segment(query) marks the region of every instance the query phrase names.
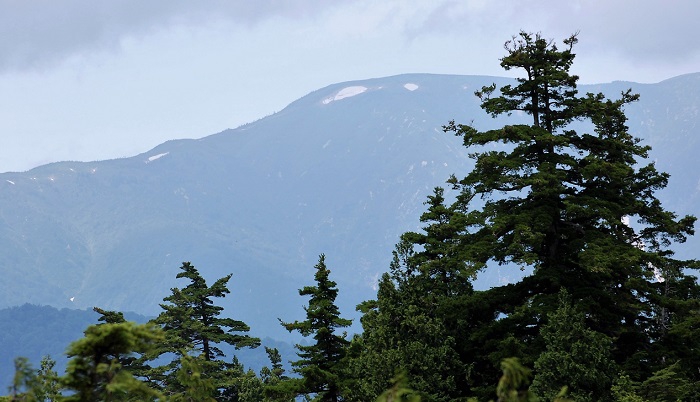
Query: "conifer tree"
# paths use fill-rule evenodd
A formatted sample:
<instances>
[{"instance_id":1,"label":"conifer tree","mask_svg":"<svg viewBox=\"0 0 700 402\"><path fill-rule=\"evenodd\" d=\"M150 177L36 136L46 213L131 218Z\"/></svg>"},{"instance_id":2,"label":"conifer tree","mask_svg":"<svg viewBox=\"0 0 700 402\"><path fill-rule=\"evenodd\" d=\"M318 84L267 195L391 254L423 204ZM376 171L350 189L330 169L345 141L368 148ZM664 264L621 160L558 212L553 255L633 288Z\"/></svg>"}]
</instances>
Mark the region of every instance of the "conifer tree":
<instances>
[{"instance_id":1,"label":"conifer tree","mask_svg":"<svg viewBox=\"0 0 700 402\"><path fill-rule=\"evenodd\" d=\"M462 215L445 204L444 189L436 188L426 202L428 209L421 217L424 233L410 232L403 234L395 250L389 273L382 276L378 285L377 300L360 304L358 308L362 313L363 335L353 341L357 346L350 349L358 351L349 362L349 368L355 373L351 377L360 379L351 387L355 399L362 400L374 399L385 390L396 371L405 371L413 388L423 396L423 401L450 401L464 393L467 388L467 367L458 354L457 339L465 335L452 331L464 318L462 308L452 309L453 302L473 293L471 281L477 270L461 255L459 240L464 223Z\"/></svg>"},{"instance_id":2,"label":"conifer tree","mask_svg":"<svg viewBox=\"0 0 700 402\"><path fill-rule=\"evenodd\" d=\"M45 401L53 402L59 400L61 393L61 387L58 374L54 369L56 362L48 354L41 359L39 371L37 371L36 380L33 388L33 392L37 400L42 402Z\"/></svg>"},{"instance_id":3,"label":"conifer tree","mask_svg":"<svg viewBox=\"0 0 700 402\"><path fill-rule=\"evenodd\" d=\"M216 386L211 378L202 378L202 371L201 357L183 355L180 361L181 366L176 373L177 378L183 389L179 392L173 394L169 397L169 401L174 402L217 402L212 396L215 392Z\"/></svg>"},{"instance_id":4,"label":"conifer tree","mask_svg":"<svg viewBox=\"0 0 700 402\"><path fill-rule=\"evenodd\" d=\"M682 313L677 306L654 296L656 269L665 269L670 276L685 278L683 268L696 266L696 262L675 260L669 246L674 242L681 242L694 233L695 217L679 217L663 208L654 193L667 185L668 175L657 171L652 163L643 164L650 149L629 133L623 107L639 98L627 90L616 100L608 100L601 93L577 97L576 76L568 73L574 58L572 50L577 41L576 34L566 39L561 51L553 41L522 32L506 45L507 55L500 63L506 70L520 69L526 77L517 79L517 86L505 85L497 95L495 85L477 91L485 111L494 116L521 111L532 116L532 125L507 125L500 129L481 132L472 127L450 123L445 129L463 137L465 147L475 148L502 143L506 150L474 152L475 168L462 179L452 178L449 182L461 193L455 206L465 214L465 235L459 241L468 262L485 267L493 263L535 268L533 274L514 284L495 288L474 297L488 303L487 308L504 319L485 323L483 341L505 332L512 334L522 350L530 352L524 357L529 364L539 353L536 330L556 308L556 295L561 288L567 289L576 303L584 309L591 329L614 338L613 353L618 363L625 365L640 358L637 352L657 348L665 335L655 330L653 316L662 306L670 314ZM589 122L594 132L577 132L568 126L574 119ZM484 206L476 208L469 203L476 197L484 199ZM504 344L493 343L496 353Z\"/></svg>"},{"instance_id":5,"label":"conifer tree","mask_svg":"<svg viewBox=\"0 0 700 402\"><path fill-rule=\"evenodd\" d=\"M142 401L157 400L162 397L160 393L138 379L121 365L120 361L133 353L147 353L163 340L161 331L149 323L140 325L128 322L89 326L85 332L85 337L72 343L68 348L67 355L72 358L68 363L65 376L60 379L70 394L62 399L66 401L86 402L101 401L127 401L138 400Z\"/></svg>"},{"instance_id":6,"label":"conifer tree","mask_svg":"<svg viewBox=\"0 0 700 402\"><path fill-rule=\"evenodd\" d=\"M300 296L310 296L309 305L305 307L306 319L289 323L281 322L288 331L297 331L304 337L312 336L314 340L313 344L306 346L297 344L299 360L292 362L293 370L300 375L300 379L288 379L285 385L299 395L315 395L314 400L326 402L336 402L341 400L342 381L340 363L345 354L345 349L349 342L345 339L345 335L336 335L336 330L350 326L352 320L341 318L339 310L335 303L338 292L335 282L329 279L330 270L325 266L325 257L322 253L315 267L316 271L315 276L316 286L306 286L299 290Z\"/></svg>"},{"instance_id":7,"label":"conifer tree","mask_svg":"<svg viewBox=\"0 0 700 402\"><path fill-rule=\"evenodd\" d=\"M226 357L217 345L223 343L239 348L246 347L258 347L260 340L247 334L250 329L244 322L230 318L220 317L224 307L216 305L213 299L223 297L230 293L227 284L232 275L228 275L217 280L210 286L191 263L185 261L176 277L188 279L190 283L182 289L173 288L171 295L164 298L164 303L160 305L164 311L152 322L162 327L165 335L165 341L158 350L146 356L145 360L154 360L164 355L175 356L171 363L144 371L142 375L156 382L169 393L181 393L187 385L180 382L177 372L182 368L181 361L183 357L189 354L201 356L200 369L204 377L214 381L216 392L222 392L228 379L227 369L230 364L220 359Z\"/></svg>"},{"instance_id":8,"label":"conifer tree","mask_svg":"<svg viewBox=\"0 0 700 402\"><path fill-rule=\"evenodd\" d=\"M530 390L549 401L558 395L562 387L568 387L569 394L574 400L582 402L605 401L612 400L611 391L612 381L618 372L610 351L612 343L610 338L586 327L584 314L575 308L567 291L561 290L558 309L548 315L548 322L542 327L540 332L545 346L544 352L539 355L534 365L536 372Z\"/></svg>"},{"instance_id":9,"label":"conifer tree","mask_svg":"<svg viewBox=\"0 0 700 402\"><path fill-rule=\"evenodd\" d=\"M530 124L506 125L499 129L484 131L449 121L444 130L461 136L476 164L463 178L452 176L447 182L457 194L449 203L439 188L428 200L423 233L406 233L397 247L398 260L375 301L364 305L362 345L388 356L415 335L403 336L396 330L413 318L401 315L398 306L408 300L435 321L456 343L454 349L463 365L457 369L460 392L487 400L493 397L491 384L501 360L518 355L525 365L533 365L546 346L539 331L557 308L559 291L566 288L576 306L585 314L585 327L612 340L611 353L617 368L626 371L636 382L669 365L675 348L668 342L681 338L693 345L689 329L697 325L698 283L686 271L699 263L675 259L670 246L694 234L694 216L679 217L664 208L654 194L668 184L668 174L658 172L653 163L646 162L650 148L628 132L624 107L639 98L628 90L612 101L601 94L578 95L577 76L570 74L577 35L565 39L562 46L539 35L522 32L506 43L506 56L501 59L503 69L523 72L514 84L497 88L495 84L476 91L485 111L495 117L519 112L531 117ZM519 281L476 292L469 282L475 275L496 265L533 272ZM699 349L689 348L687 356L680 357L682 373L692 383L700 374L687 369L697 362ZM413 388L437 396L454 397L436 389L424 390L412 379ZM378 334L392 334L380 343L373 346ZM581 130L572 129L574 120L580 123ZM670 280L661 286L659 275ZM582 395L594 389L581 389Z\"/></svg>"},{"instance_id":10,"label":"conifer tree","mask_svg":"<svg viewBox=\"0 0 700 402\"><path fill-rule=\"evenodd\" d=\"M25 400L30 401L36 401L36 399L33 391L37 384L37 377L28 359L24 357L18 357L14 359L14 364L15 372L13 376L12 383L8 388L9 394L6 399L0 399L0 400L15 401L21 401Z\"/></svg>"},{"instance_id":11,"label":"conifer tree","mask_svg":"<svg viewBox=\"0 0 700 402\"><path fill-rule=\"evenodd\" d=\"M288 402L294 400L295 392L284 386L284 382L289 380L289 377L285 375L285 370L282 364L282 359L278 349L274 348L265 347L266 352L270 361L271 367L264 366L260 372L260 378L264 386L263 393L266 401L273 401Z\"/></svg>"},{"instance_id":12,"label":"conifer tree","mask_svg":"<svg viewBox=\"0 0 700 402\"><path fill-rule=\"evenodd\" d=\"M101 315L100 316L97 321L109 324L110 323L121 323L126 321L122 312L107 310L97 307L93 307L93 311Z\"/></svg>"},{"instance_id":13,"label":"conifer tree","mask_svg":"<svg viewBox=\"0 0 700 402\"><path fill-rule=\"evenodd\" d=\"M61 387L58 375L53 369L56 363L51 357L47 355L42 358L39 369L35 371L27 358L19 357L14 360L15 373L12 379L12 383L8 388L9 394L6 396L0 396L0 402L42 402L46 401L51 402L58 401L61 396Z\"/></svg>"},{"instance_id":14,"label":"conifer tree","mask_svg":"<svg viewBox=\"0 0 700 402\"><path fill-rule=\"evenodd\" d=\"M376 401L379 402L421 402L420 396L408 387L407 380L405 373L399 372L392 380L392 386L379 396Z\"/></svg>"}]
</instances>

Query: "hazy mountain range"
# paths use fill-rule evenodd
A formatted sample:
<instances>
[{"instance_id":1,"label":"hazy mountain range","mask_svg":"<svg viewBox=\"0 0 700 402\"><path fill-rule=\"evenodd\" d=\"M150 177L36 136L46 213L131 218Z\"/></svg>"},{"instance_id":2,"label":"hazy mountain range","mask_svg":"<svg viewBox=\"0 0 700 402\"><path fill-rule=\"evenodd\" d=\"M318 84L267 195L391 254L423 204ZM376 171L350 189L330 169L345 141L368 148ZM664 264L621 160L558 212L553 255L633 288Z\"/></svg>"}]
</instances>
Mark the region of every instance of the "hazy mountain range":
<instances>
[{"instance_id":1,"label":"hazy mountain range","mask_svg":"<svg viewBox=\"0 0 700 402\"><path fill-rule=\"evenodd\" d=\"M512 81L497 77L411 74L331 85L303 97L277 113L244 126L196 140L169 141L145 153L129 158L95 162L59 162L25 172L0 174L0 274L2 278L0 308L27 303L83 309L95 306L154 315L171 287L187 285L174 278L182 261L191 261L211 281L232 272L231 293L223 303L228 314L252 325L252 335L279 338L285 335L276 318L286 321L303 318L305 299L298 296L297 289L313 283L313 267L322 252L340 289L339 304L344 315L355 318L354 305L375 295L376 278L387 270L394 244L403 231L419 229L426 196L452 174L464 175L472 164L459 138L443 133L440 127L452 119L484 130L508 123L528 123L528 117L515 115L494 120L481 110L473 91L494 82L501 85ZM622 82L580 87L580 92L603 92L613 97L629 87L641 94L641 101L626 107L631 132L653 147L651 154L659 169L671 173L670 186L659 196L672 211L700 215L699 132L700 74L691 74L652 84ZM479 280L485 287L519 274L506 267L494 267ZM678 249L682 256L691 256L699 241L695 239Z\"/></svg>"}]
</instances>

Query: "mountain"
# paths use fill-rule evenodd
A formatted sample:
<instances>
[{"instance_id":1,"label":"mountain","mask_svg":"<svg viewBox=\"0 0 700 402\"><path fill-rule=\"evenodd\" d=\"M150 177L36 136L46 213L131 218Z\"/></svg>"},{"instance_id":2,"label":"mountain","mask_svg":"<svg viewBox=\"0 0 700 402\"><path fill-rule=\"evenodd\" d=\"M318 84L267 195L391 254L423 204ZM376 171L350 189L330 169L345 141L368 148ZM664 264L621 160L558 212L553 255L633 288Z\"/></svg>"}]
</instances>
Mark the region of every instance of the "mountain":
<instances>
[{"instance_id":1,"label":"mountain","mask_svg":"<svg viewBox=\"0 0 700 402\"><path fill-rule=\"evenodd\" d=\"M60 162L39 167L26 172L0 174L0 273L3 277L0 308L27 303L83 309L95 306L155 315L169 288L187 285L174 278L182 261L191 261L210 282L232 272L231 293L223 303L226 313L251 325L253 336L288 337L276 318L287 321L303 318L305 301L296 290L313 282L313 267L322 252L340 290L338 303L344 316L355 317L354 305L374 296L377 277L387 270L394 245L403 231L419 229L426 196L452 174L463 175L472 165L459 138L443 133L440 127L452 119L486 129L509 123L528 123L526 115L492 119L480 109L474 91L484 85L510 83L510 78L412 74L335 84L311 93L275 114L246 125L196 140L172 140L135 157L97 162ZM622 82L580 87L581 93L601 91L613 97L629 87L642 95L640 101L627 107L630 130L654 148L650 155L661 170L671 173L670 186L659 196L672 211L699 215L698 126L700 74L691 74L652 84ZM505 266L484 272L479 282L486 286L519 274ZM694 239L678 249L680 256L689 256L698 243Z\"/></svg>"},{"instance_id":2,"label":"mountain","mask_svg":"<svg viewBox=\"0 0 700 402\"><path fill-rule=\"evenodd\" d=\"M91 310L59 309L48 306L25 305L0 309L0 346L0 385L4 386L12 383L15 372L14 359L21 356L27 358L34 369L39 369L41 360L45 356L50 356L56 363L54 370L60 374L64 373L68 360L65 352L69 344L83 337L83 332L87 327L98 323L99 314ZM264 346L277 348L284 360L286 370L291 371L291 366L286 362L296 359L295 350L291 344L263 337L260 348L252 349L245 348L238 350L228 345L222 345L222 349L230 361L234 354L245 367L260 373L261 367L270 365ZM139 323L145 323L151 318L127 312L124 319Z\"/></svg>"}]
</instances>

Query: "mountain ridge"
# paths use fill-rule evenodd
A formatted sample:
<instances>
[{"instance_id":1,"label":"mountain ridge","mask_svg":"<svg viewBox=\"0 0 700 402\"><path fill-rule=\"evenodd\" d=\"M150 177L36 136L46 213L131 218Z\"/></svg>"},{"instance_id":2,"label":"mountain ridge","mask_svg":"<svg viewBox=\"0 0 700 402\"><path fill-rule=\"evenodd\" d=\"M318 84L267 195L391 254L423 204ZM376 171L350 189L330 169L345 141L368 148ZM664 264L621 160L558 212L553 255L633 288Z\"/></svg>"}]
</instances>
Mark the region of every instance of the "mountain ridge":
<instances>
[{"instance_id":1,"label":"mountain ridge","mask_svg":"<svg viewBox=\"0 0 700 402\"><path fill-rule=\"evenodd\" d=\"M403 231L418 230L425 197L452 174L463 174L472 166L460 138L443 133L440 127L452 119L484 129L529 122L527 115L492 119L480 109L474 91L495 81L500 86L513 80L499 77L423 74L401 75L333 84L307 94L271 116L202 138L168 141L136 156L97 162L58 162L25 171L0 173L0 249L7 258L0 265L0 271L14 286L3 285L0 307L29 303L78 308L100 307L154 314L171 287L182 286L174 277L182 261L192 261L210 282L232 272L232 294L226 299L227 311L267 336L282 337L284 332L275 319L292 320L302 315L304 300L298 296L297 289L313 281L313 267L320 253L325 253L332 276L340 285L339 306L352 317L354 305L373 296L376 277L388 269L392 248ZM671 183L661 198L679 213L698 213L698 175L692 168L698 145L693 136L697 126L699 73L651 84L617 83L580 86L579 93L602 91L613 97L628 86L642 93L642 100L627 107L631 132L649 142L661 169L671 173ZM481 275L490 282L506 281L512 273L505 267Z\"/></svg>"}]
</instances>

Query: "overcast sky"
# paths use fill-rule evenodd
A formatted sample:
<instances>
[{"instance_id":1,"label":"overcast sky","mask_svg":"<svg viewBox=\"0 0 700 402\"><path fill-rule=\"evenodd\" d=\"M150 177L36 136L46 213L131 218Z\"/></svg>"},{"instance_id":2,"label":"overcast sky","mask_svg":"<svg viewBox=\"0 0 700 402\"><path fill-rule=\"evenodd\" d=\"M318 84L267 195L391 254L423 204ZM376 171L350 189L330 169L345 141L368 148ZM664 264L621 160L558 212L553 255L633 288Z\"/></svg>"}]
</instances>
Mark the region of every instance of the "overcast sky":
<instances>
[{"instance_id":1,"label":"overcast sky","mask_svg":"<svg viewBox=\"0 0 700 402\"><path fill-rule=\"evenodd\" d=\"M180 0L0 0L0 172L24 170L58 160L95 160L136 155L172 138L198 138L262 118L312 91L337 82L409 73L432 73L506 75L497 60L504 55L503 43L519 31L540 32L547 38L560 39L580 30L574 71L584 84L623 80L649 83L700 70L700 44L695 33L700 7L698 0L257 0L198 1Z\"/></svg>"}]
</instances>

